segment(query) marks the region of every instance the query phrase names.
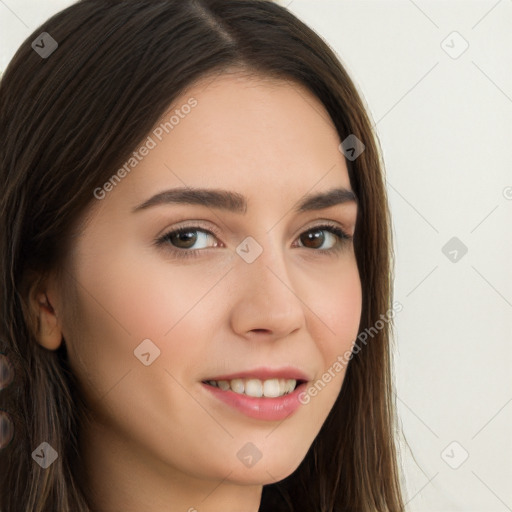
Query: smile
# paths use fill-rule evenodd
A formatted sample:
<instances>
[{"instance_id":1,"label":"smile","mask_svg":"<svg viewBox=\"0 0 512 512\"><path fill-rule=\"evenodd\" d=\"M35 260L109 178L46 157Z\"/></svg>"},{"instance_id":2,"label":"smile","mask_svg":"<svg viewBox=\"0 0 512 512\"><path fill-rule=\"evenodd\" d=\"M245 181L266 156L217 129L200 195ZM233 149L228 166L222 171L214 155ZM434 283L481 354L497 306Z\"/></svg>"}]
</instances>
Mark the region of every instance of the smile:
<instances>
[{"instance_id":1,"label":"smile","mask_svg":"<svg viewBox=\"0 0 512 512\"><path fill-rule=\"evenodd\" d=\"M201 384L208 397L213 398L215 406L223 405L248 417L264 421L281 421L292 416L302 405L299 399L300 395L307 387L313 376L295 367L287 367L275 368L261 367L234 373L207 377Z\"/></svg>"},{"instance_id":2,"label":"smile","mask_svg":"<svg viewBox=\"0 0 512 512\"><path fill-rule=\"evenodd\" d=\"M239 378L230 380L210 380L205 382L209 385L216 387L224 391L230 390L236 393L258 398L262 397L271 398L277 398L289 394L295 390L298 381L294 379L275 378L264 380L253 378L244 379Z\"/></svg>"}]
</instances>

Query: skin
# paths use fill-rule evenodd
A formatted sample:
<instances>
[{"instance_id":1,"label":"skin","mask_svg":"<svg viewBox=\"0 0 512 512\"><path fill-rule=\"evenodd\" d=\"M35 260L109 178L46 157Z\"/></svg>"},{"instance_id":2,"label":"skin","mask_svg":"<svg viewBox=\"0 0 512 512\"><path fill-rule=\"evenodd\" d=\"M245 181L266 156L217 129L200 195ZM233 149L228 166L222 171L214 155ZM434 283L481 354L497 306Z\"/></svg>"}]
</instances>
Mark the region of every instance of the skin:
<instances>
[{"instance_id":1,"label":"skin","mask_svg":"<svg viewBox=\"0 0 512 512\"><path fill-rule=\"evenodd\" d=\"M87 477L102 511L258 511L263 485L288 477L300 464L330 411L341 388L346 369L336 374L323 390L284 421L264 421L248 417L217 400L202 388L202 379L258 367L296 366L316 381L353 344L358 332L361 309L361 285L351 239L344 242L324 230L325 242L309 245L304 233L330 220L353 236L358 204L351 202L297 215L291 210L305 194L340 187L351 188L344 156L339 150L340 139L322 103L300 85L228 73L211 82L198 82L174 102L173 109L194 97L199 103L103 200L93 200L88 220L70 255L69 272L76 286L64 288L52 278L34 301L40 321L39 342L52 351L65 342L73 370L94 413L93 421L83 426L82 443ZM161 190L182 186L220 188L244 194L249 202L245 215L193 205L164 204L133 213L132 209ZM199 257L182 260L173 255L171 242L157 248L153 240L180 225L195 226L198 220L203 229L218 228L220 236L194 231ZM234 251L246 236L252 236L264 250L250 265ZM160 349L160 356L146 367L134 355L135 348L147 337ZM260 460L250 468L241 463L236 453L249 441L263 454ZM323 249L344 243L342 251L329 255Z\"/></svg>"}]
</instances>

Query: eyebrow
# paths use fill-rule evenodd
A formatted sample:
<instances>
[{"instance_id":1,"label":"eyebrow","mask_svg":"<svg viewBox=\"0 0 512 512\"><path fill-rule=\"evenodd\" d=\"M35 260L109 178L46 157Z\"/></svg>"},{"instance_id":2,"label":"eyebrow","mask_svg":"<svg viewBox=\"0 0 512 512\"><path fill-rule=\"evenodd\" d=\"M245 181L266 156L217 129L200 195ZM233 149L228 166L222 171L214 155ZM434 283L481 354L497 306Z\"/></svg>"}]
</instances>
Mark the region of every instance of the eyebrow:
<instances>
[{"instance_id":1,"label":"eyebrow","mask_svg":"<svg viewBox=\"0 0 512 512\"><path fill-rule=\"evenodd\" d=\"M247 199L242 195L238 193L221 189L183 188L176 188L163 191L155 195L132 209L133 213L159 205L170 204L178 204L199 205L211 208L224 210L235 213L244 214L247 212ZM355 193L351 190L344 188L336 188L324 192L314 193L304 196L293 212L298 213L324 209L332 206L349 202L358 202Z\"/></svg>"}]
</instances>

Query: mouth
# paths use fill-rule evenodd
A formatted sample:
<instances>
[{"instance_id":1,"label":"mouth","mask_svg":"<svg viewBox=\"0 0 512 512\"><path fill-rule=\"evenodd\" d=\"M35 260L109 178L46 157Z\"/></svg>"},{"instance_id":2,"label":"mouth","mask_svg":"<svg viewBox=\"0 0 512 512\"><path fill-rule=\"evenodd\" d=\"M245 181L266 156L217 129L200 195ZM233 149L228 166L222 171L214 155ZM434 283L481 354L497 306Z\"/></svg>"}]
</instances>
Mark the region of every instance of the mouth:
<instances>
[{"instance_id":1,"label":"mouth","mask_svg":"<svg viewBox=\"0 0 512 512\"><path fill-rule=\"evenodd\" d=\"M211 377L201 381L203 388L214 400L214 404L222 403L250 418L266 421L281 421L288 418L301 407L300 395L306 388L308 383L311 379L304 373L294 368L283 368L279 370L271 370L267 368L261 368L235 374Z\"/></svg>"},{"instance_id":2,"label":"mouth","mask_svg":"<svg viewBox=\"0 0 512 512\"><path fill-rule=\"evenodd\" d=\"M296 379L274 378L264 380L256 378L237 378L228 380L209 380L203 381L203 384L218 388L223 391L232 391L238 394L256 398L278 398L290 394L299 386L306 381L302 379Z\"/></svg>"}]
</instances>

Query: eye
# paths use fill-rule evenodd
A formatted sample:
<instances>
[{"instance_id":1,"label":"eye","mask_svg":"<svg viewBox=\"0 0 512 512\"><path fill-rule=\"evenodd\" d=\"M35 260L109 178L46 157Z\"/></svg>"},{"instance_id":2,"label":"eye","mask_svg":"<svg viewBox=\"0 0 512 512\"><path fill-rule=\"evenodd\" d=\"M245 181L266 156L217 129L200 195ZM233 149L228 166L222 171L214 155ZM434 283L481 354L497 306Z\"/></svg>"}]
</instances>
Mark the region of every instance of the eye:
<instances>
[{"instance_id":1,"label":"eye","mask_svg":"<svg viewBox=\"0 0 512 512\"><path fill-rule=\"evenodd\" d=\"M167 232L155 241L156 246L168 246L171 253L177 257L193 257L198 256L201 251L210 247L218 247L219 243L216 241L208 247L207 243L209 238L214 240L219 235L209 230L196 225L192 225L183 227ZM321 225L315 226L303 232L297 239L300 243L299 247L316 250L316 252L327 254L332 254L341 251L352 238L342 229L337 224L331 223L326 223Z\"/></svg>"},{"instance_id":2,"label":"eye","mask_svg":"<svg viewBox=\"0 0 512 512\"><path fill-rule=\"evenodd\" d=\"M329 247L321 249L323 251L328 252L339 249L343 241L352 238L344 232L339 226L331 224L326 224L324 225L316 226L306 231L300 235L298 239L304 244L304 247L312 249L320 249L326 242Z\"/></svg>"},{"instance_id":3,"label":"eye","mask_svg":"<svg viewBox=\"0 0 512 512\"><path fill-rule=\"evenodd\" d=\"M162 242L166 242L179 249L189 249L197 243L205 242L210 237L216 236L211 231L203 229L197 226L191 226L189 227L183 227L167 233L160 239ZM196 247L192 250L198 250L205 247ZM217 244L212 245L217 247Z\"/></svg>"}]
</instances>

